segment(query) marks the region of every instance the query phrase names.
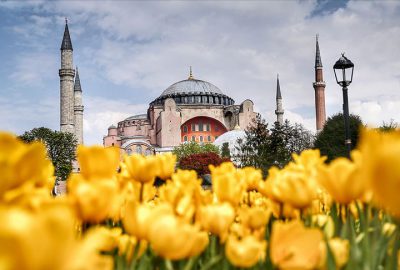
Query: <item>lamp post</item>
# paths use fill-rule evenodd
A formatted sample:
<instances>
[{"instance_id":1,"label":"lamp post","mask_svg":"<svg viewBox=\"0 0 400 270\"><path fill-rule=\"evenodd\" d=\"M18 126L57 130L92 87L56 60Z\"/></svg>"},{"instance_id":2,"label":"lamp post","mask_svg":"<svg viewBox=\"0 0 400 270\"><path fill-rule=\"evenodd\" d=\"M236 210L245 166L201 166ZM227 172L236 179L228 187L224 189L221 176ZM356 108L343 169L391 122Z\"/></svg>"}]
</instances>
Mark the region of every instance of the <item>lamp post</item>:
<instances>
[{"instance_id":1,"label":"lamp post","mask_svg":"<svg viewBox=\"0 0 400 270\"><path fill-rule=\"evenodd\" d=\"M342 55L339 59L334 65L333 67L335 75L336 81L342 88L343 94L343 107L345 127L345 143L347 150L348 157L350 158L351 144L350 132L349 123L349 119L348 96L348 89L347 87L351 84L353 77L354 64L350 60L344 56L343 52Z\"/></svg>"}]
</instances>

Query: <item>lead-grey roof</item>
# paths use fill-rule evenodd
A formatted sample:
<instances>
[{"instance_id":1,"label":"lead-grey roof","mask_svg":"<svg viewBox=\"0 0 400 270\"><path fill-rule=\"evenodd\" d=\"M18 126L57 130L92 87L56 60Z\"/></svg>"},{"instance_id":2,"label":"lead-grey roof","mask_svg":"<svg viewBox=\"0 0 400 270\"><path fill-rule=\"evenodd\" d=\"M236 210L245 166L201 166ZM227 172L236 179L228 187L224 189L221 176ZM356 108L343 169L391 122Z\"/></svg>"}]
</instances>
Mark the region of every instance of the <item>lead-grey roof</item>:
<instances>
[{"instance_id":1,"label":"lead-grey roof","mask_svg":"<svg viewBox=\"0 0 400 270\"><path fill-rule=\"evenodd\" d=\"M316 54L315 63L315 67L322 67L322 62L320 52L318 37L318 34L316 37Z\"/></svg>"},{"instance_id":2,"label":"lead-grey roof","mask_svg":"<svg viewBox=\"0 0 400 270\"><path fill-rule=\"evenodd\" d=\"M69 32L68 25L66 22L64 34L61 46L61 50L73 50L72 44Z\"/></svg>"},{"instance_id":3,"label":"lead-grey roof","mask_svg":"<svg viewBox=\"0 0 400 270\"><path fill-rule=\"evenodd\" d=\"M200 80L194 79L188 79L173 84L170 86L165 90L163 92L160 96L168 95L186 93L208 93L223 94L223 93L219 88L212 84L208 82Z\"/></svg>"},{"instance_id":4,"label":"lead-grey roof","mask_svg":"<svg viewBox=\"0 0 400 270\"><path fill-rule=\"evenodd\" d=\"M74 84L74 91L82 91L81 86L79 75L78 71L78 67L76 67L75 83Z\"/></svg>"},{"instance_id":5,"label":"lead-grey roof","mask_svg":"<svg viewBox=\"0 0 400 270\"><path fill-rule=\"evenodd\" d=\"M140 120L147 119L147 114L137 114L139 115L134 115L129 117L125 119L125 121L128 120L136 120L136 119Z\"/></svg>"}]
</instances>

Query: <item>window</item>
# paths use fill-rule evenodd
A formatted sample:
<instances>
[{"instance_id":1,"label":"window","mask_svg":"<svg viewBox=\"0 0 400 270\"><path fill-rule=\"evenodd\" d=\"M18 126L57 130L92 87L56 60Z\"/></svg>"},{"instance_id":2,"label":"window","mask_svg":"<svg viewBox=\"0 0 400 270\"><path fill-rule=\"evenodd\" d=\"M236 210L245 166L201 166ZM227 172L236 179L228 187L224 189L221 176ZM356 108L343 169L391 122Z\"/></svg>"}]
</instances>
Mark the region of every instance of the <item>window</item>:
<instances>
[{"instance_id":1,"label":"window","mask_svg":"<svg viewBox=\"0 0 400 270\"><path fill-rule=\"evenodd\" d=\"M200 143L201 142L203 142L203 136L199 136Z\"/></svg>"},{"instance_id":2,"label":"window","mask_svg":"<svg viewBox=\"0 0 400 270\"><path fill-rule=\"evenodd\" d=\"M203 123L200 122L199 125L199 131L203 131Z\"/></svg>"},{"instance_id":3,"label":"window","mask_svg":"<svg viewBox=\"0 0 400 270\"><path fill-rule=\"evenodd\" d=\"M207 103L207 97L206 96L202 96L202 103Z\"/></svg>"},{"instance_id":4,"label":"window","mask_svg":"<svg viewBox=\"0 0 400 270\"><path fill-rule=\"evenodd\" d=\"M199 124L195 124L195 131L199 131Z\"/></svg>"},{"instance_id":5,"label":"window","mask_svg":"<svg viewBox=\"0 0 400 270\"><path fill-rule=\"evenodd\" d=\"M191 139L191 141L195 141L195 136L192 136Z\"/></svg>"},{"instance_id":6,"label":"window","mask_svg":"<svg viewBox=\"0 0 400 270\"><path fill-rule=\"evenodd\" d=\"M206 125L206 131L210 131L211 127L210 129L210 124L208 122Z\"/></svg>"},{"instance_id":7,"label":"window","mask_svg":"<svg viewBox=\"0 0 400 270\"><path fill-rule=\"evenodd\" d=\"M148 149L146 149L145 154L147 156L151 155L151 151L148 147Z\"/></svg>"},{"instance_id":8,"label":"window","mask_svg":"<svg viewBox=\"0 0 400 270\"><path fill-rule=\"evenodd\" d=\"M192 132L195 131L195 124L193 122L191 125L191 130Z\"/></svg>"},{"instance_id":9,"label":"window","mask_svg":"<svg viewBox=\"0 0 400 270\"><path fill-rule=\"evenodd\" d=\"M142 154L142 146L141 145L137 145L136 148L136 153L138 154Z\"/></svg>"},{"instance_id":10,"label":"window","mask_svg":"<svg viewBox=\"0 0 400 270\"><path fill-rule=\"evenodd\" d=\"M184 142L187 142L188 140L188 138L185 134L184 138Z\"/></svg>"},{"instance_id":11,"label":"window","mask_svg":"<svg viewBox=\"0 0 400 270\"><path fill-rule=\"evenodd\" d=\"M201 96L196 96L196 103L201 103Z\"/></svg>"},{"instance_id":12,"label":"window","mask_svg":"<svg viewBox=\"0 0 400 270\"><path fill-rule=\"evenodd\" d=\"M211 135L207 136L207 141L210 142L211 142L211 136L209 136Z\"/></svg>"},{"instance_id":13,"label":"window","mask_svg":"<svg viewBox=\"0 0 400 270\"><path fill-rule=\"evenodd\" d=\"M185 124L183 127L183 132L186 133L188 132L188 128Z\"/></svg>"},{"instance_id":14,"label":"window","mask_svg":"<svg viewBox=\"0 0 400 270\"><path fill-rule=\"evenodd\" d=\"M125 150L127 151L126 152L129 157L132 153L132 150L129 148Z\"/></svg>"}]
</instances>

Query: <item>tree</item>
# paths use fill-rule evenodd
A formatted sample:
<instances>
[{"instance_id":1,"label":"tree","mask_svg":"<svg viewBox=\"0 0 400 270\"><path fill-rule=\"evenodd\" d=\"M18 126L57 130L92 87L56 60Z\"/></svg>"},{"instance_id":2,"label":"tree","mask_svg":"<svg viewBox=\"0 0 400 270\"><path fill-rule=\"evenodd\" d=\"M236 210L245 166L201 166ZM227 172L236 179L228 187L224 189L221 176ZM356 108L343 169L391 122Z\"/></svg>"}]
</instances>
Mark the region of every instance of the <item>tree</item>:
<instances>
[{"instance_id":1,"label":"tree","mask_svg":"<svg viewBox=\"0 0 400 270\"><path fill-rule=\"evenodd\" d=\"M240 164L243 166L253 166L262 169L265 176L271 166L277 166L281 168L291 161L293 153L299 153L304 150L313 146L313 135L301 125L297 124L292 125L287 119L282 125L276 122L272 128L268 130L268 125L265 120L259 115L254 119L253 125L246 130L246 134L243 140L239 139L237 149L239 153L238 159Z\"/></svg>"},{"instance_id":2,"label":"tree","mask_svg":"<svg viewBox=\"0 0 400 270\"><path fill-rule=\"evenodd\" d=\"M53 131L49 129L44 127L35 128L22 134L19 138L28 143L35 141L40 141L44 143L47 149L48 157L52 162L55 169L55 175L57 178L57 180L66 180L68 176L72 170L72 161L75 160L75 154L77 145L77 141L75 137L72 133L66 133L57 131Z\"/></svg>"},{"instance_id":3,"label":"tree","mask_svg":"<svg viewBox=\"0 0 400 270\"><path fill-rule=\"evenodd\" d=\"M314 148L320 149L321 155L327 156L327 161L329 162L338 157L347 157L347 149L345 143L345 131L343 113L339 113L328 118L323 128L317 136L314 144ZM351 148L354 149L358 143L360 128L364 125L360 117L356 115L350 115L349 120L351 144Z\"/></svg>"},{"instance_id":4,"label":"tree","mask_svg":"<svg viewBox=\"0 0 400 270\"><path fill-rule=\"evenodd\" d=\"M184 157L192 154L205 153L211 152L215 153L219 155L220 153L218 146L208 143L204 144L200 144L194 141L192 141L187 143L183 143L178 146L174 147L172 153L176 155L177 157L178 162Z\"/></svg>"},{"instance_id":5,"label":"tree","mask_svg":"<svg viewBox=\"0 0 400 270\"><path fill-rule=\"evenodd\" d=\"M394 121L392 118L391 121L389 123L383 122L382 127L381 125L378 129L380 130L378 131L387 132L393 131L399 128L399 127L398 123L394 122Z\"/></svg>"},{"instance_id":6,"label":"tree","mask_svg":"<svg viewBox=\"0 0 400 270\"><path fill-rule=\"evenodd\" d=\"M231 156L229 147L229 143L228 142L224 142L222 145L221 150L221 156L225 158L229 158L230 160Z\"/></svg>"}]
</instances>

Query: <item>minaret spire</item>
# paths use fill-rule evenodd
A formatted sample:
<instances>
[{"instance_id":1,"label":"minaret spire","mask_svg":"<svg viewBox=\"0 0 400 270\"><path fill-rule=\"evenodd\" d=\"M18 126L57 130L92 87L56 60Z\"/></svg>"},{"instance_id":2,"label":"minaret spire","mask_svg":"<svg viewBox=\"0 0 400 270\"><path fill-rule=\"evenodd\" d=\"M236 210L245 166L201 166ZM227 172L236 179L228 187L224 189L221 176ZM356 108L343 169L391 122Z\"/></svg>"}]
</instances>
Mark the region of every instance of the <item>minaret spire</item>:
<instances>
[{"instance_id":1,"label":"minaret spire","mask_svg":"<svg viewBox=\"0 0 400 270\"><path fill-rule=\"evenodd\" d=\"M280 125L284 124L283 123L283 116L284 112L282 104L282 97L280 88L279 75L278 73L277 76L277 80L276 97L276 108L275 113L277 116L277 123Z\"/></svg>"},{"instance_id":2,"label":"minaret spire","mask_svg":"<svg viewBox=\"0 0 400 270\"><path fill-rule=\"evenodd\" d=\"M315 68L315 81L313 85L315 92L315 97L316 119L316 129L318 133L322 129L324 125L326 120L325 103L325 92L324 94L326 84L323 79L323 70L320 52L319 43L319 36L317 33L316 38L316 45Z\"/></svg>"},{"instance_id":3,"label":"minaret spire","mask_svg":"<svg viewBox=\"0 0 400 270\"><path fill-rule=\"evenodd\" d=\"M71 40L68 25L68 20L69 19L65 18L65 27L64 34L61 46L61 50L69 50L73 51L73 49Z\"/></svg>"},{"instance_id":4,"label":"minaret spire","mask_svg":"<svg viewBox=\"0 0 400 270\"><path fill-rule=\"evenodd\" d=\"M74 86L74 120L75 134L78 144L83 144L83 115L84 107L82 101L82 91L79 74L78 71L78 67L76 67L75 81Z\"/></svg>"},{"instance_id":5,"label":"minaret spire","mask_svg":"<svg viewBox=\"0 0 400 270\"><path fill-rule=\"evenodd\" d=\"M319 34L317 34L316 37L316 53L315 64L315 68L320 67L322 68L322 64L319 45L318 37L319 39Z\"/></svg>"}]
</instances>

